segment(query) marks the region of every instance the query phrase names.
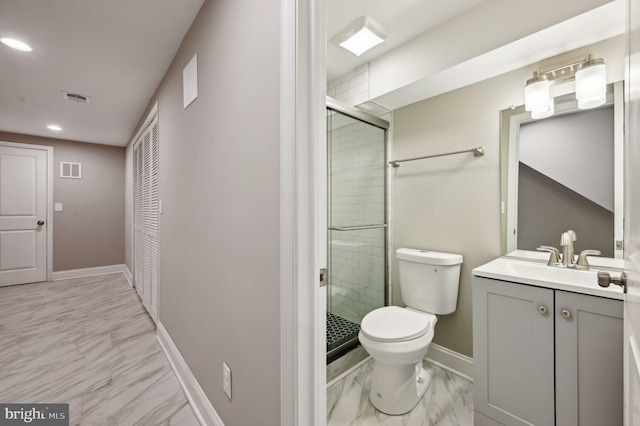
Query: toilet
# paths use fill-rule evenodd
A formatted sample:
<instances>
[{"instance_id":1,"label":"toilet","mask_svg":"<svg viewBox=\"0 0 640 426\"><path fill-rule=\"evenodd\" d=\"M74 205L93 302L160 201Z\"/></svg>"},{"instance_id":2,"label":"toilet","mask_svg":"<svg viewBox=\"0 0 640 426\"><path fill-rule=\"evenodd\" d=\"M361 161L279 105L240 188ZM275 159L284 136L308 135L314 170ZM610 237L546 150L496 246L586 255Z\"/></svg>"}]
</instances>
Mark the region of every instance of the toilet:
<instances>
[{"instance_id":1,"label":"toilet","mask_svg":"<svg viewBox=\"0 0 640 426\"><path fill-rule=\"evenodd\" d=\"M408 307L388 306L379 308L367 314L363 319L358 337L362 345L374 361L372 380L369 398L374 407L385 414L398 415L411 411L422 397L430 385L430 377L421 365L433 338L437 315L450 314L456 310L461 265L463 261L463 255L405 248L400 248L396 253L398 264L402 302Z\"/></svg>"}]
</instances>

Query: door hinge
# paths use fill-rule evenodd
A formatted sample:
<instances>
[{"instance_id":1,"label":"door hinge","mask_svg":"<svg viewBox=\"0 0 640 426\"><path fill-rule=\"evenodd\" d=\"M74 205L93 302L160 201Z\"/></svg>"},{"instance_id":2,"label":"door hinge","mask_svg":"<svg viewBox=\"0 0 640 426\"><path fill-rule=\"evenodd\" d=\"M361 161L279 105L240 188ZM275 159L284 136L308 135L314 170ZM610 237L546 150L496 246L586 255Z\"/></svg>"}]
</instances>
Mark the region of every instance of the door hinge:
<instances>
[{"instance_id":1,"label":"door hinge","mask_svg":"<svg viewBox=\"0 0 640 426\"><path fill-rule=\"evenodd\" d=\"M324 268L320 269L320 287L323 287L327 285L328 277L328 272L327 268Z\"/></svg>"}]
</instances>

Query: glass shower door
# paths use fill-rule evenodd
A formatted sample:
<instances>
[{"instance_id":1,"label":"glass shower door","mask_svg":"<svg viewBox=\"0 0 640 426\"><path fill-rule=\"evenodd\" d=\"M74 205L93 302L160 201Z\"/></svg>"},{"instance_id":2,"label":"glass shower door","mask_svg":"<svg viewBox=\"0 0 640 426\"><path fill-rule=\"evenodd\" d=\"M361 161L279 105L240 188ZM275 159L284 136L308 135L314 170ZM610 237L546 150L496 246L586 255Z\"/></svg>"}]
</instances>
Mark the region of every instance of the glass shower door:
<instances>
[{"instance_id":1,"label":"glass shower door","mask_svg":"<svg viewBox=\"0 0 640 426\"><path fill-rule=\"evenodd\" d=\"M387 257L386 184L386 130L332 109L327 109L328 159L328 228L328 268L329 278L327 316L327 347L328 357L343 351L356 344L362 318L371 311L385 305Z\"/></svg>"}]
</instances>

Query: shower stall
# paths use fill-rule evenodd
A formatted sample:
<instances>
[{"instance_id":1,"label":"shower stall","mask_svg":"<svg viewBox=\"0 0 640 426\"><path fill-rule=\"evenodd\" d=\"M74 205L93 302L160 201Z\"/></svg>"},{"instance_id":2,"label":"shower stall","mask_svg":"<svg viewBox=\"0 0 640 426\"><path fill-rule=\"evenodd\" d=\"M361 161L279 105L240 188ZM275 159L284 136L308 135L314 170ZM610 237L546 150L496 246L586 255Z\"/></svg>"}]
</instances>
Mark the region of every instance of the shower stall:
<instances>
[{"instance_id":1,"label":"shower stall","mask_svg":"<svg viewBox=\"0 0 640 426\"><path fill-rule=\"evenodd\" d=\"M358 345L358 334L362 318L371 311L388 304L387 197L387 134L389 122L354 108L342 106L331 98L327 98L328 251L327 338L327 361L330 362Z\"/></svg>"}]
</instances>

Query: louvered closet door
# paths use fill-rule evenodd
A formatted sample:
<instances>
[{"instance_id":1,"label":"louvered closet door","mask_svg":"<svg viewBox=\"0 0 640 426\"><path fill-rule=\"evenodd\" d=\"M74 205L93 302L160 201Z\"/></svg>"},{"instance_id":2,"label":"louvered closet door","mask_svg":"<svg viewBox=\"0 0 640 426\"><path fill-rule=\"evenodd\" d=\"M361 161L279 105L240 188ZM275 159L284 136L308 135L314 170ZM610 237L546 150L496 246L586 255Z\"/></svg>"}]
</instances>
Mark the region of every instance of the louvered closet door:
<instances>
[{"instance_id":1,"label":"louvered closet door","mask_svg":"<svg viewBox=\"0 0 640 426\"><path fill-rule=\"evenodd\" d=\"M158 136L158 121L156 116L134 145L134 237L135 254L134 265L134 283L144 305L154 320L157 319L158 258L158 216L159 198L158 175L158 153L159 149Z\"/></svg>"}]
</instances>

